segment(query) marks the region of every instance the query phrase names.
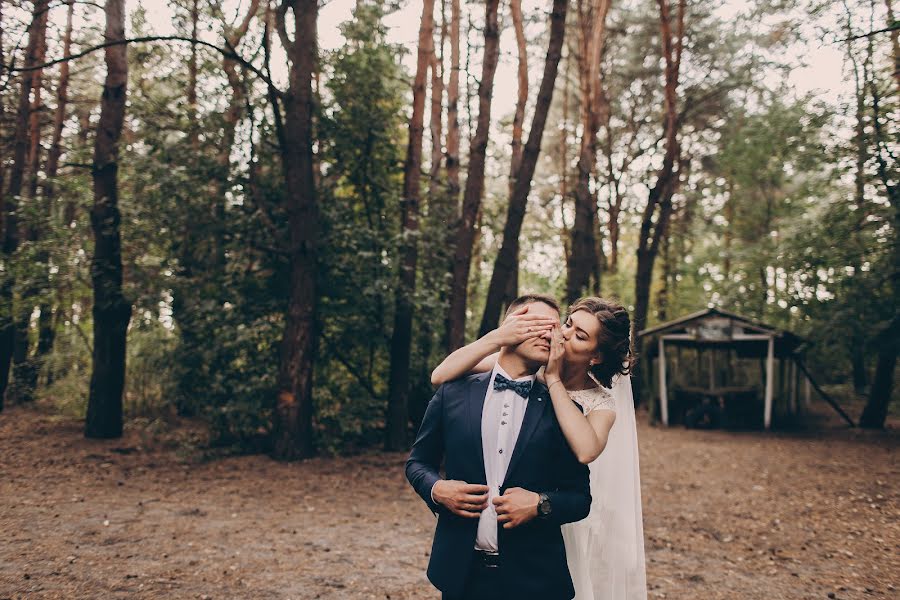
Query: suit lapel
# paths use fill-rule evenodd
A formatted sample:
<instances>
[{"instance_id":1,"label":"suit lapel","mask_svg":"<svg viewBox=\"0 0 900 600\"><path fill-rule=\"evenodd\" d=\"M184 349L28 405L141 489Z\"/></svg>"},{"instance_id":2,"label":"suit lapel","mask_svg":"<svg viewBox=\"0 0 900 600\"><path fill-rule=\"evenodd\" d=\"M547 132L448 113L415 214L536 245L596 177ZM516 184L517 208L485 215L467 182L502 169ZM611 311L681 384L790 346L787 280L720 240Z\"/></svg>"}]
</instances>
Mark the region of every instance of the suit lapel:
<instances>
[{"instance_id":1,"label":"suit lapel","mask_svg":"<svg viewBox=\"0 0 900 600\"><path fill-rule=\"evenodd\" d=\"M550 403L544 392L545 388L541 385L535 382L530 393L525 412L521 428L504 479L504 486L514 471L517 465L520 460L525 448L540 422L548 404Z\"/></svg>"},{"instance_id":2,"label":"suit lapel","mask_svg":"<svg viewBox=\"0 0 900 600\"><path fill-rule=\"evenodd\" d=\"M484 403L492 372L487 372L476 376L469 388L469 395L467 405L468 414L467 419L469 431L469 437L475 450L474 459L477 464L477 472L480 477L477 483L486 483L481 427Z\"/></svg>"}]
</instances>

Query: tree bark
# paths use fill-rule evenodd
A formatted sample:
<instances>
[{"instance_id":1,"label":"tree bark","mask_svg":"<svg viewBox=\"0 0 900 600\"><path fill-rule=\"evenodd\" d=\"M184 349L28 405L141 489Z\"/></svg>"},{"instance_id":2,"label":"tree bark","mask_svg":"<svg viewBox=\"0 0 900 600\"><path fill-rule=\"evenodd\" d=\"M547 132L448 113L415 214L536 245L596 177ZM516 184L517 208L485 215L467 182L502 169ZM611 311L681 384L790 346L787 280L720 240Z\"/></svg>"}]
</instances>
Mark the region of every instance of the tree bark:
<instances>
[{"instance_id":1,"label":"tree bark","mask_svg":"<svg viewBox=\"0 0 900 600\"><path fill-rule=\"evenodd\" d=\"M646 327L653 269L660 243L672 212L672 197L676 191L680 174L675 168L680 160L681 149L678 136L680 125L677 108L677 92L684 31L684 18L687 0L678 0L674 35L672 31L670 0L658 0L662 52L665 64L664 105L664 122L665 156L654 186L650 189L642 217L637 254L637 264L635 278L635 305L632 334L637 355L642 355L642 339L636 335ZM640 398L641 377L637 376L632 379L636 389L634 395L637 402Z\"/></svg>"},{"instance_id":2,"label":"tree bark","mask_svg":"<svg viewBox=\"0 0 900 600\"><path fill-rule=\"evenodd\" d=\"M90 438L121 437L126 358L126 333L131 314L131 306L122 293L122 270L117 178L118 173L119 143L125 118L128 67L126 43L105 48L106 77L101 102L101 111L96 134L92 171L94 200L90 215L95 247L91 268L93 291L93 363L84 435ZM125 0L107 0L105 41L124 40L125 20Z\"/></svg>"},{"instance_id":3,"label":"tree bark","mask_svg":"<svg viewBox=\"0 0 900 600\"><path fill-rule=\"evenodd\" d=\"M10 354L9 359L6 356L7 351L12 352L12 347L7 337L8 319L7 312L0 306L0 358L2 369L0 377L0 413L4 407L4 398L8 383ZM3 225L5 221L6 201L4 194L5 186L6 165L0 160L0 242L4 237ZM3 3L0 0L0 64L6 64L6 58L3 43L4 36ZM0 293L4 299L7 293L6 276L0 279ZM0 102L0 122L6 122L6 109L4 102ZM4 253L4 260L8 260Z\"/></svg>"},{"instance_id":4,"label":"tree bark","mask_svg":"<svg viewBox=\"0 0 900 600\"><path fill-rule=\"evenodd\" d=\"M0 398L4 397L9 386L10 367L15 349L16 337L16 313L14 309L14 275L10 267L20 243L20 225L18 217L19 203L26 174L29 145L29 127L31 108L30 95L38 70L22 72L13 139L12 163L10 169L8 189L2 197L4 203L0 209L0 216L3 236L2 243L3 260L7 268L0 284ZM41 63L37 58L43 34L41 23L47 24L45 18L50 0L38 0L34 4L24 64L27 69Z\"/></svg>"},{"instance_id":5,"label":"tree bark","mask_svg":"<svg viewBox=\"0 0 900 600\"><path fill-rule=\"evenodd\" d=\"M420 176L422 160L423 128L427 75L430 57L433 52L433 18L434 0L424 0L419 35L417 65L413 88L413 109L409 124L409 132L404 174L404 186L402 210L402 244L400 255L400 280L396 291L394 328L391 341L391 359L389 377L389 396L386 418L386 432L385 449L389 451L399 451L407 448L409 380L413 314L416 283L418 222L420 199Z\"/></svg>"},{"instance_id":6,"label":"tree bark","mask_svg":"<svg viewBox=\"0 0 900 600\"><path fill-rule=\"evenodd\" d=\"M871 99L871 121L874 143L878 149L874 154L877 164L877 174L891 208L891 258L889 264L893 266L890 275L891 294L894 299L900 298L900 215L900 187L895 180L891 178L889 168L882 149L892 141L884 129L881 110L881 92L875 78L875 69L868 69L868 80L864 82ZM860 419L860 426L867 428L883 428L892 396L894 380L894 373L900 345L900 313L895 307L894 315L888 326L875 336L874 342L878 357L870 391L869 399ZM874 45L871 37L868 37L867 59L870 63L874 54ZM893 45L894 58L897 59L897 46ZM892 36L892 42L896 45L896 38Z\"/></svg>"},{"instance_id":7,"label":"tree bark","mask_svg":"<svg viewBox=\"0 0 900 600\"><path fill-rule=\"evenodd\" d=\"M439 193L440 185L440 173L443 156L443 80L443 54L439 55L432 34L428 64L431 74L430 109L430 119L429 126L431 138L431 156L429 168L429 196L432 200ZM447 23L442 23L442 40ZM440 50L443 52L443 43Z\"/></svg>"},{"instance_id":8,"label":"tree bark","mask_svg":"<svg viewBox=\"0 0 900 600\"><path fill-rule=\"evenodd\" d=\"M314 173L313 138L313 97L312 83L316 67L317 55L316 33L318 12L318 0L284 0L276 12L278 32L289 59L288 89L284 97L284 130L279 142L285 181L286 203L290 233L289 273L289 298L281 349L277 400L273 423L273 456L278 459L289 460L310 456L313 452L312 433L312 384L317 292L316 288L318 211ZM288 34L285 23L286 10L293 10L295 28L293 40Z\"/></svg>"},{"instance_id":9,"label":"tree bark","mask_svg":"<svg viewBox=\"0 0 900 600\"><path fill-rule=\"evenodd\" d=\"M29 335L31 315L42 287L38 275L29 273L18 297L12 301L16 315L12 372L12 384L6 395L14 402L29 402L33 400L37 377L37 363L32 358ZM27 199L37 214L42 214L43 199L37 196L40 166L41 133L43 118L43 69L36 69L32 74L30 95L28 149L25 167L28 184L22 196ZM49 5L41 13L35 26L38 37L34 55L36 64L43 64L46 59L47 46L46 35L49 11ZM41 226L40 219L30 218L21 222L20 236L28 242L35 242L39 239ZM38 252L35 257L36 267L46 263L45 253Z\"/></svg>"},{"instance_id":10,"label":"tree bark","mask_svg":"<svg viewBox=\"0 0 900 600\"><path fill-rule=\"evenodd\" d=\"M517 66L518 92L512 127L511 156L509 179L509 194L512 195L522 158L522 142L524 118L528 95L528 84L527 45L524 30L524 22L521 4L521 0L511 0L510 8L517 46L518 60Z\"/></svg>"},{"instance_id":11,"label":"tree bark","mask_svg":"<svg viewBox=\"0 0 900 600\"><path fill-rule=\"evenodd\" d=\"M197 103L198 57L197 43L192 43L188 65L187 107L189 131L188 135L192 149L195 153L199 151L199 129ZM191 28L191 39L197 39L198 33L199 9L199 0L191 0L190 14Z\"/></svg>"},{"instance_id":12,"label":"tree bark","mask_svg":"<svg viewBox=\"0 0 900 600\"><path fill-rule=\"evenodd\" d=\"M468 285L475 231L475 224L481 203L484 185L484 174L490 124L490 116L494 77L499 57L498 0L485 0L485 47L481 78L479 85L479 109L476 130L471 142L469 154L469 164L460 222L456 234L451 282L447 331L448 351L452 351L464 345Z\"/></svg>"},{"instance_id":13,"label":"tree bark","mask_svg":"<svg viewBox=\"0 0 900 600\"><path fill-rule=\"evenodd\" d=\"M511 156L509 178L509 195L512 196L522 159L523 148L522 143L524 118L528 95L528 87L527 44L524 32L524 22L521 4L521 0L511 0L510 7L517 45L518 61L517 77L518 81L518 93L513 122L511 146ZM513 260L514 264L510 271L501 303L504 307L518 296L518 270L519 258L517 253Z\"/></svg>"},{"instance_id":14,"label":"tree bark","mask_svg":"<svg viewBox=\"0 0 900 600\"><path fill-rule=\"evenodd\" d=\"M450 69L447 92L448 101L447 124L447 150L446 163L448 182L448 193L455 207L461 189L459 176L460 166L459 96L460 50L460 0L451 0L450 43L451 48Z\"/></svg>"},{"instance_id":15,"label":"tree bark","mask_svg":"<svg viewBox=\"0 0 900 600\"><path fill-rule=\"evenodd\" d=\"M609 0L591 0L591 7L585 11L582 0L578 2L579 42L578 64L581 95L581 117L582 133L579 149L579 157L576 169L577 177L575 189L575 219L572 231L571 252L567 267L567 302L571 304L588 289L592 275L600 271L595 230L598 219L597 203L590 190L590 180L596 163L597 147L597 133L601 122L600 109L602 103L600 89L600 69L605 37L605 26L610 4ZM599 280L594 286L599 289Z\"/></svg>"},{"instance_id":16,"label":"tree bark","mask_svg":"<svg viewBox=\"0 0 900 600\"><path fill-rule=\"evenodd\" d=\"M46 215L50 223L56 214L54 192L54 185L57 174L61 152L61 142L68 100L69 62L61 62L56 94L56 103L50 147L48 152L45 170L45 178L42 187ZM49 280L44 278L40 296L37 347L31 361L27 385L29 389L35 389L38 376L46 357L52 350L55 339L55 329L56 321L53 315L53 304L47 296L49 288ZM71 41L75 0L67 0L67 12L66 23L63 35L63 58L71 55ZM36 262L46 265L49 257L46 251L40 251Z\"/></svg>"},{"instance_id":17,"label":"tree bark","mask_svg":"<svg viewBox=\"0 0 900 600\"><path fill-rule=\"evenodd\" d=\"M900 30L895 28L890 32L891 38L892 56L894 68L893 75L898 94L900 94ZM895 24L894 16L892 8L892 0L885 0L887 15L887 21L889 26Z\"/></svg>"},{"instance_id":18,"label":"tree bark","mask_svg":"<svg viewBox=\"0 0 900 600\"><path fill-rule=\"evenodd\" d=\"M60 70L56 96L56 107L54 115L53 130L46 166L46 181L43 187L44 193L50 204L51 213L54 212L55 178L58 172L59 162L62 152L62 137L68 104L69 62L65 61L60 64ZM63 40L63 57L69 57L71 53L71 41L75 0L67 0L68 8Z\"/></svg>"},{"instance_id":19,"label":"tree bark","mask_svg":"<svg viewBox=\"0 0 900 600\"><path fill-rule=\"evenodd\" d=\"M527 142L525 146L519 171L516 177L515 186L509 202L502 244L496 259L489 287L480 329L482 335L496 327L500 314L502 298L511 272L515 265L519 249L519 237L541 145L547 117L552 100L564 40L568 0L554 0L551 11L549 28L550 34L544 69Z\"/></svg>"},{"instance_id":20,"label":"tree bark","mask_svg":"<svg viewBox=\"0 0 900 600\"><path fill-rule=\"evenodd\" d=\"M560 220L562 224L562 236L564 260L567 265L571 255L570 241L571 237L570 233L571 229L566 222L566 205L569 193L568 186L569 164L568 145L570 94L571 50L566 60L563 85L562 114L562 130L560 136L559 150L560 162Z\"/></svg>"}]
</instances>

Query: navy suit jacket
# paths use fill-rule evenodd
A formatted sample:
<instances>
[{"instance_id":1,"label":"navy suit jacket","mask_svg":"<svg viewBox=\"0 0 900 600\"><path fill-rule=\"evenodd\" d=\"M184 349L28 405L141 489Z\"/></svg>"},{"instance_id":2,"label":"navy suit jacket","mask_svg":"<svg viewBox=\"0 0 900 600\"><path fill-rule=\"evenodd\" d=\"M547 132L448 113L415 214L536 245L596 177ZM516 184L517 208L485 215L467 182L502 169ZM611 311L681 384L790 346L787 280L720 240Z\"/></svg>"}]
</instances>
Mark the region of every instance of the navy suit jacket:
<instances>
[{"instance_id":1,"label":"navy suit jacket","mask_svg":"<svg viewBox=\"0 0 900 600\"><path fill-rule=\"evenodd\" d=\"M510 530L498 525L498 540L505 598L571 599L575 594L568 568L560 525L586 518L591 502L588 467L578 462L561 432L546 387L536 381L529 396L521 428L500 493L509 488L518 487L550 496L552 511L548 518L537 518ZM431 488L441 477L439 469L443 461L446 478L477 484L486 484L481 433L482 411L491 373L482 373L444 384L439 388L427 407L419 432L406 465L406 475L415 490L438 517L427 575L430 581L450 598L461 596L472 563L478 519L459 517L431 499Z\"/></svg>"}]
</instances>

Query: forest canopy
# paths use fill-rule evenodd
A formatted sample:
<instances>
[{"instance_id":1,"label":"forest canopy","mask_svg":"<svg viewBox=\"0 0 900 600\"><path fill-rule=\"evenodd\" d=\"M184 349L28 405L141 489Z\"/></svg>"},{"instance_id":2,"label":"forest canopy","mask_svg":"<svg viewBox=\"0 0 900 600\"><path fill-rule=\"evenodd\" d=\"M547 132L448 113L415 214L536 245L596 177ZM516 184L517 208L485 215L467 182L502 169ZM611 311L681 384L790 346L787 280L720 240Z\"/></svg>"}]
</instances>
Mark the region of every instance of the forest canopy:
<instances>
[{"instance_id":1,"label":"forest canopy","mask_svg":"<svg viewBox=\"0 0 900 600\"><path fill-rule=\"evenodd\" d=\"M507 304L521 292L547 293L569 304L583 295L614 296L629 308L636 354L645 354L638 331L707 307L719 307L793 332L809 341L807 361L822 382L864 399L860 425L883 428L893 394L900 327L900 196L898 192L900 44L893 0L702 2L683 0L427 0L241 1L0 0L0 227L0 405L49 400L59 409L83 416L88 437L117 437L128 418L176 414L204 419L216 445L271 453L282 460L376 446L405 450L433 392L429 373L447 353L496 327ZM639 367L634 380L646 401L653 374Z\"/></svg>"}]
</instances>

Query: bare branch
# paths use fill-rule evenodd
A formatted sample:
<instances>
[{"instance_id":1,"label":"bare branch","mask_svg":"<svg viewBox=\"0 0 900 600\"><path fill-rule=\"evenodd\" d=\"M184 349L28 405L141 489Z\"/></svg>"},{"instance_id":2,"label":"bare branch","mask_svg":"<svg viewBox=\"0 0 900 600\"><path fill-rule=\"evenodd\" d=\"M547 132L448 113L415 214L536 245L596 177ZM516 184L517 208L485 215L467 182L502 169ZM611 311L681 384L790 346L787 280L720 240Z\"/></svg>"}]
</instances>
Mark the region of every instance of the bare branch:
<instances>
[{"instance_id":1,"label":"bare branch","mask_svg":"<svg viewBox=\"0 0 900 600\"><path fill-rule=\"evenodd\" d=\"M221 54L225 57L236 61L259 77L273 90L282 95L269 76L263 72L257 67L247 61L232 49L221 47L206 41L185 36L144 36L135 38L116 40L93 46L70 56L57 59L38 65L27 67L3 67L3 69L11 73L24 72L38 70L83 57L92 53L106 48L123 44L168 41L177 41L200 45L211 49Z\"/></svg>"}]
</instances>

